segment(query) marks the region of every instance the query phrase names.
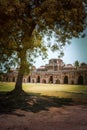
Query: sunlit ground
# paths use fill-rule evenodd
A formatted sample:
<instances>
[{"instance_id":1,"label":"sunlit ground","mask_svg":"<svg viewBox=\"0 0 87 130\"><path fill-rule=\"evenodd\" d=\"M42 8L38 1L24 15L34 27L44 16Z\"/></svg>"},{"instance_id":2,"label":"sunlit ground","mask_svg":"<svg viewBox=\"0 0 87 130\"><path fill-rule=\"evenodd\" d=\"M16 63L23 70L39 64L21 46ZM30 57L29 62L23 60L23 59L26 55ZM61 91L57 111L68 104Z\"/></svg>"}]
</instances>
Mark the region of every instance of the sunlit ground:
<instances>
[{"instance_id":1,"label":"sunlit ground","mask_svg":"<svg viewBox=\"0 0 87 130\"><path fill-rule=\"evenodd\" d=\"M82 98L80 99L84 98L87 98L87 85L69 85L53 84L41 84L33 83L35 84L28 83L24 83L23 86L23 90L28 93L31 94L37 94L49 96L61 97L76 98ZM0 82L0 92L5 92L13 90L15 84L14 83L10 83Z\"/></svg>"}]
</instances>

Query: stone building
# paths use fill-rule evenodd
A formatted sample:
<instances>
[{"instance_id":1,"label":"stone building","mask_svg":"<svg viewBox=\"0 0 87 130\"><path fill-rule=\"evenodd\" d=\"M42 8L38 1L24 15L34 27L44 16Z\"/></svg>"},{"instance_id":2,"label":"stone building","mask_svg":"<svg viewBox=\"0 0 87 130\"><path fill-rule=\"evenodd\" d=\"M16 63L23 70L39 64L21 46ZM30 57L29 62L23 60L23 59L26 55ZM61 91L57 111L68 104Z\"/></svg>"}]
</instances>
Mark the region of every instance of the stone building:
<instances>
[{"instance_id":1,"label":"stone building","mask_svg":"<svg viewBox=\"0 0 87 130\"><path fill-rule=\"evenodd\" d=\"M23 81L23 82L28 83L47 83L62 84L81 84L86 85L87 83L87 64L83 63L77 68L71 64L69 64L65 65L63 61L64 60L58 59L50 59L48 64L47 64L44 66L42 66L37 69L34 67L32 72L29 74L24 76ZM15 82L17 78L18 71L16 70L11 70L11 72L7 74L3 75L2 80L4 81Z\"/></svg>"}]
</instances>

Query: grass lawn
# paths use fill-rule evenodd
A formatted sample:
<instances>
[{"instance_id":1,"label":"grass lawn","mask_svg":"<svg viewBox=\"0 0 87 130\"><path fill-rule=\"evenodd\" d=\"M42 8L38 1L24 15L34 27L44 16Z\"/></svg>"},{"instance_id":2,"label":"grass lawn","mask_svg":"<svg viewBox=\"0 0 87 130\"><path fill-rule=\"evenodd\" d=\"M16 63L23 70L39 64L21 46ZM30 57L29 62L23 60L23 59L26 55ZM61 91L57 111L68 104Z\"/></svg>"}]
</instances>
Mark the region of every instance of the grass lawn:
<instances>
[{"instance_id":1,"label":"grass lawn","mask_svg":"<svg viewBox=\"0 0 87 130\"><path fill-rule=\"evenodd\" d=\"M41 84L33 83L35 84L28 83L24 83L23 86L23 90L28 94L14 95L8 95L7 91L8 92L12 91L14 89L15 83L10 83L0 82L0 112L12 112L16 110L16 109L20 109L25 111L29 111L36 112L43 110L48 110L49 107L61 107L65 105L80 104L80 105L85 104L87 104L87 86L73 85L49 84Z\"/></svg>"},{"instance_id":2,"label":"grass lawn","mask_svg":"<svg viewBox=\"0 0 87 130\"><path fill-rule=\"evenodd\" d=\"M36 84L27 83L23 83L23 90L28 93L31 94L35 94L49 96L53 97L51 96L57 97L64 98L62 97L67 98L71 98L75 99L76 98L80 98L82 99L87 98L87 84L86 86L82 85L69 85L53 84L40 84L34 83ZM10 83L0 82L0 92L6 92L11 91L14 87L15 84L14 83Z\"/></svg>"}]
</instances>

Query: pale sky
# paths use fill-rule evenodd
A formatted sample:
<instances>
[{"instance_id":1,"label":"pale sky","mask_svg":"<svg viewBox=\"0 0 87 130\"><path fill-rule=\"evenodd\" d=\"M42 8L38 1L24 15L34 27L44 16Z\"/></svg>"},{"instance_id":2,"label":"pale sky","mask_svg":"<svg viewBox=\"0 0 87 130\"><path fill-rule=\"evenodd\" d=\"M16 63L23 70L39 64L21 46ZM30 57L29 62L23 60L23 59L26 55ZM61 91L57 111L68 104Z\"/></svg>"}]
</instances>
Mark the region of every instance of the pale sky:
<instances>
[{"instance_id":1,"label":"pale sky","mask_svg":"<svg viewBox=\"0 0 87 130\"><path fill-rule=\"evenodd\" d=\"M86 37L81 39L77 39L73 38L73 40L72 40L70 45L65 46L64 50L64 54L63 58L62 58L65 64L71 63L72 65L77 59L80 63L83 62L87 63L87 35ZM41 57L39 57L36 59L36 63L34 64L36 67L37 68L41 66L42 65L48 64L49 60L49 59L54 58L58 58L58 54L56 51L55 53L50 51L48 53L48 59L44 60L41 59Z\"/></svg>"}]
</instances>

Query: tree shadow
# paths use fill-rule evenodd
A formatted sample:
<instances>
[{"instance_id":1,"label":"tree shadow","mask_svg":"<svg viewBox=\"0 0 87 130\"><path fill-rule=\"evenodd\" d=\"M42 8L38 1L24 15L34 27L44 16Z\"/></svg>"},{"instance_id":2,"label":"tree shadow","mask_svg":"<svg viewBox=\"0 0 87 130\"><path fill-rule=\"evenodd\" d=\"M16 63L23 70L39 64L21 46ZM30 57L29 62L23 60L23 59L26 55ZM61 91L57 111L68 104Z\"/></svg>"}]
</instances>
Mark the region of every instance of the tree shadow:
<instances>
[{"instance_id":1,"label":"tree shadow","mask_svg":"<svg viewBox=\"0 0 87 130\"><path fill-rule=\"evenodd\" d=\"M36 113L43 110L48 111L49 111L49 108L52 107L61 107L65 105L72 105L73 101L71 98L61 98L57 97L41 96L41 94L39 93L35 94L31 93L28 94L26 93L22 95L8 95L8 94L4 92L0 92L0 114L15 114L15 113L14 112L18 109L30 112ZM25 116L21 114L17 114L15 115L20 116Z\"/></svg>"}]
</instances>

